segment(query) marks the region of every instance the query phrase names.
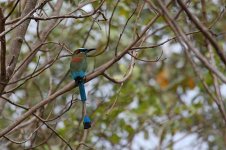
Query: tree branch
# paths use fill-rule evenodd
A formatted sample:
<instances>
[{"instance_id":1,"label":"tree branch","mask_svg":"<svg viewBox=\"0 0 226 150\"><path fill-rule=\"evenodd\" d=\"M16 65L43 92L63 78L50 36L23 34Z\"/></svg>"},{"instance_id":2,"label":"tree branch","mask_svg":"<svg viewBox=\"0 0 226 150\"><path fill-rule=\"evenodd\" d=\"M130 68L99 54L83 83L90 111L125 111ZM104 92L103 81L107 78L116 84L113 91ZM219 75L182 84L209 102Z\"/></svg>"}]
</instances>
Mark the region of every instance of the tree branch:
<instances>
[{"instance_id":1,"label":"tree branch","mask_svg":"<svg viewBox=\"0 0 226 150\"><path fill-rule=\"evenodd\" d=\"M129 66L127 71L124 75L122 79L115 79L111 77L104 72L103 73L102 75L105 77L109 80L115 83L120 84L126 81L131 75L135 64L135 59L137 54L138 53L133 51L132 53L133 54L127 53L131 55L131 59L130 66Z\"/></svg>"},{"instance_id":2,"label":"tree branch","mask_svg":"<svg viewBox=\"0 0 226 150\"><path fill-rule=\"evenodd\" d=\"M49 0L46 0L42 3L36 7L34 9L34 6L36 5L37 0L34 0L30 1L26 1L26 5L23 13L22 14L22 18L21 16L19 21L18 19L18 22L12 26L7 30L6 30L0 34L0 37L6 34L17 27L22 24L26 24L24 23L29 20L28 18L38 9L42 8ZM34 2L36 4L34 5Z\"/></svg>"},{"instance_id":3,"label":"tree branch","mask_svg":"<svg viewBox=\"0 0 226 150\"><path fill-rule=\"evenodd\" d=\"M185 12L189 18L202 33L209 41L216 51L216 52L224 64L226 65L226 57L216 41L215 40L211 35L208 30L208 28L207 28L199 21L195 18L187 8L184 3L180 0L177 0L178 3Z\"/></svg>"},{"instance_id":4,"label":"tree branch","mask_svg":"<svg viewBox=\"0 0 226 150\"><path fill-rule=\"evenodd\" d=\"M21 22L20 23L20 27L15 29L14 35L15 39L14 37L11 41L11 45L9 49L10 49L10 55L6 63L7 63L8 67L7 67L6 71L8 78L11 76L14 70L17 63L17 60L19 56L21 47L22 45L22 40L24 37L27 30L28 26L30 22L30 20L25 20ZM32 0L34 1L26 1L26 5L24 10L21 16L25 16L33 14L34 10L33 9L36 4L37 0ZM0 85L0 93L2 93L5 87L5 85ZM5 31L0 34L0 38L1 38L6 35L5 34L9 32ZM8 82L8 81L9 80L5 81Z\"/></svg>"},{"instance_id":5,"label":"tree branch","mask_svg":"<svg viewBox=\"0 0 226 150\"><path fill-rule=\"evenodd\" d=\"M6 76L6 65L5 67L6 61L6 45L5 36L1 36L3 37L0 37L1 47L1 69L0 80L1 82L5 82ZM5 30L5 21L2 9L0 6L0 33L4 32Z\"/></svg>"},{"instance_id":6,"label":"tree branch","mask_svg":"<svg viewBox=\"0 0 226 150\"><path fill-rule=\"evenodd\" d=\"M184 32L175 22L169 14L170 14L168 10L167 10L165 5L160 1L158 1L159 5L160 6L162 10L162 14L164 17L164 18L169 25L172 29L173 31L177 36L179 41L184 48L187 49L191 50L197 57L207 68L218 76L220 80L226 83L226 77L215 67L210 64L206 58L206 57L201 54L198 49L194 48L194 46L190 43L188 38L186 36Z\"/></svg>"}]
</instances>

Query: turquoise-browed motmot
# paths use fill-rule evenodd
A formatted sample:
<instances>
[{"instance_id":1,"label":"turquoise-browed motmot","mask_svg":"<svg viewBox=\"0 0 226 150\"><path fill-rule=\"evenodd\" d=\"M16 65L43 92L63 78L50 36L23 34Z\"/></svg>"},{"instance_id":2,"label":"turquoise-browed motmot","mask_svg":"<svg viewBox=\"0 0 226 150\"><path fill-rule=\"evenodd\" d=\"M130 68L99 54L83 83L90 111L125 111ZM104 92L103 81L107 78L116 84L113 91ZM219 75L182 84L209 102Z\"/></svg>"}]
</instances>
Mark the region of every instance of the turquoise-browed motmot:
<instances>
[{"instance_id":1,"label":"turquoise-browed motmot","mask_svg":"<svg viewBox=\"0 0 226 150\"><path fill-rule=\"evenodd\" d=\"M75 50L72 56L71 62L70 65L70 70L72 78L73 78L78 85L79 87L80 94L81 100L83 104L83 109L84 117L83 119L84 129L87 129L91 127L91 122L90 118L86 115L86 94L84 84L84 80L86 73L87 66L87 62L86 57L87 59L87 53L95 49L80 48L76 50Z\"/></svg>"}]
</instances>

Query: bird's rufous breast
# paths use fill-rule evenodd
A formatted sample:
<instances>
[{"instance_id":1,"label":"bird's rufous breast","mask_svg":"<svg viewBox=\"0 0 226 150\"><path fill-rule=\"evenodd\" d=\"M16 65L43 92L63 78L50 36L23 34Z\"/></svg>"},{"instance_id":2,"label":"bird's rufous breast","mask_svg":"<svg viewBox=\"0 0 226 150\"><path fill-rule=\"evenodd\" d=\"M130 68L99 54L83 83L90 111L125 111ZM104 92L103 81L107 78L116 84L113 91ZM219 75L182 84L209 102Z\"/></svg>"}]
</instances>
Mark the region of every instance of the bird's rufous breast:
<instances>
[{"instance_id":1,"label":"bird's rufous breast","mask_svg":"<svg viewBox=\"0 0 226 150\"><path fill-rule=\"evenodd\" d=\"M82 57L72 57L72 60L70 61L75 62L80 62L82 59Z\"/></svg>"}]
</instances>

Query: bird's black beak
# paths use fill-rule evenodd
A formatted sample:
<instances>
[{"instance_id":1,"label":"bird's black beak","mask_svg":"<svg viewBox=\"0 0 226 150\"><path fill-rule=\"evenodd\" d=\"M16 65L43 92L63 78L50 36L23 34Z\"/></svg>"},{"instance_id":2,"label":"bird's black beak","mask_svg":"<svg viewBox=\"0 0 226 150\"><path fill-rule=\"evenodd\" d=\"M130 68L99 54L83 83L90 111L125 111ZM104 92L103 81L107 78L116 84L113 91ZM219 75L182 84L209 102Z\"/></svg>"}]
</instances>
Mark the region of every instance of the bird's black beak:
<instances>
[{"instance_id":1,"label":"bird's black beak","mask_svg":"<svg viewBox=\"0 0 226 150\"><path fill-rule=\"evenodd\" d=\"M91 49L87 49L87 53L88 52L92 51L97 49L93 48L89 48Z\"/></svg>"}]
</instances>

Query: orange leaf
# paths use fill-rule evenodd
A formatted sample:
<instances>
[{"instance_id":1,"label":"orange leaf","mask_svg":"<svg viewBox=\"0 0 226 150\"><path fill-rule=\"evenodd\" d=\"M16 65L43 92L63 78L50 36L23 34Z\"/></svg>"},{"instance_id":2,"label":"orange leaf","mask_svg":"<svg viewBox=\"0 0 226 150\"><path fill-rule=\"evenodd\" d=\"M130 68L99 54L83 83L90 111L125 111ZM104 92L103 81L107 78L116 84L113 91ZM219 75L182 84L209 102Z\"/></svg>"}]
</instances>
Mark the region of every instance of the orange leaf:
<instances>
[{"instance_id":1,"label":"orange leaf","mask_svg":"<svg viewBox=\"0 0 226 150\"><path fill-rule=\"evenodd\" d=\"M193 78L190 77L187 81L187 84L190 89L193 89L195 87L195 83L193 79Z\"/></svg>"},{"instance_id":2,"label":"orange leaf","mask_svg":"<svg viewBox=\"0 0 226 150\"><path fill-rule=\"evenodd\" d=\"M159 87L162 88L162 89L167 87L169 83L169 77L168 73L165 69L161 71L160 71L157 76L156 79L157 83L161 86Z\"/></svg>"}]
</instances>

